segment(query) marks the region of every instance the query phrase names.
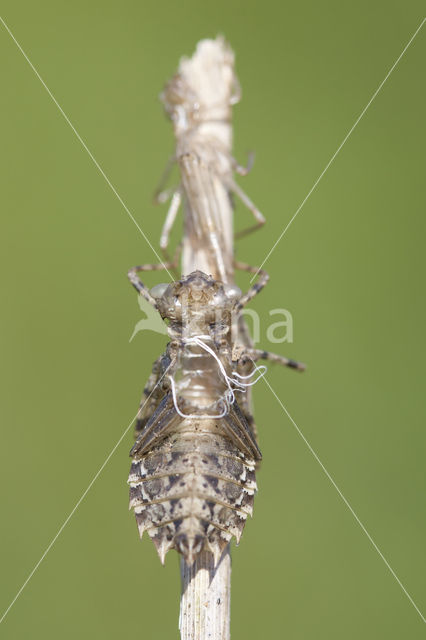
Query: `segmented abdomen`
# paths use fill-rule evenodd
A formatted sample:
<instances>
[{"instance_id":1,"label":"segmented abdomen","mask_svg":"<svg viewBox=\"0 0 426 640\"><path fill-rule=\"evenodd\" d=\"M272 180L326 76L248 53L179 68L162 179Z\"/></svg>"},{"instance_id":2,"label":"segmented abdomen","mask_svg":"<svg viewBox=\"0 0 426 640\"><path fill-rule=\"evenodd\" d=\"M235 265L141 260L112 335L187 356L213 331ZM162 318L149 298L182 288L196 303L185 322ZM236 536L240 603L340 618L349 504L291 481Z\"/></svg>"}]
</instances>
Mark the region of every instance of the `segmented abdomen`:
<instances>
[{"instance_id":1,"label":"segmented abdomen","mask_svg":"<svg viewBox=\"0 0 426 640\"><path fill-rule=\"evenodd\" d=\"M242 452L224 433L216 421L208 419L198 420L193 418L183 420L177 431L167 436L147 453L135 454L129 475L130 493L130 507L134 509L140 535L146 530L156 546L162 563L168 550L174 548L184 556L190 565L202 549L210 550L218 559L223 549L233 536L239 541L247 517L251 512L256 489L255 472L255 461Z\"/></svg>"}]
</instances>

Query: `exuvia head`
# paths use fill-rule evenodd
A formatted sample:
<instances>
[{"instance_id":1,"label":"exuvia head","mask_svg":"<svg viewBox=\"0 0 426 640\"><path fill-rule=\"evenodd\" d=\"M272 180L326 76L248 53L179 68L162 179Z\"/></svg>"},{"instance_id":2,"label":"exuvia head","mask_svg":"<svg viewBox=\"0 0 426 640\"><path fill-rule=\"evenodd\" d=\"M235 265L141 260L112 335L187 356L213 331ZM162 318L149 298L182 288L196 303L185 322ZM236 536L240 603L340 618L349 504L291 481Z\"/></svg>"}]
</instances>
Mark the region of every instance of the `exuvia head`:
<instances>
[{"instance_id":1,"label":"exuvia head","mask_svg":"<svg viewBox=\"0 0 426 640\"><path fill-rule=\"evenodd\" d=\"M191 318L197 318L201 321L208 323L216 322L219 316L230 314L242 295L241 290L234 284L230 285L216 281L210 276L198 270L176 282L168 284L164 283L154 286L150 291L151 296L155 299L157 308L162 317L171 321L180 323Z\"/></svg>"}]
</instances>

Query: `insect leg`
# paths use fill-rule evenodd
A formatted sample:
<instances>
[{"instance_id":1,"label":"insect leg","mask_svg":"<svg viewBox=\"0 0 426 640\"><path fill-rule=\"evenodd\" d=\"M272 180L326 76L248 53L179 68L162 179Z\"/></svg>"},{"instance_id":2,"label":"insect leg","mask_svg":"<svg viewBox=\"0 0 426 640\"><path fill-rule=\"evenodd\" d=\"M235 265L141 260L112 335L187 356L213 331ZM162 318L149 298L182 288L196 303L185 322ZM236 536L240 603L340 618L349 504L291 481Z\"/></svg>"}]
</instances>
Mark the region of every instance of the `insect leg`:
<instances>
[{"instance_id":1,"label":"insect leg","mask_svg":"<svg viewBox=\"0 0 426 640\"><path fill-rule=\"evenodd\" d=\"M242 176L246 176L251 170L253 168L255 155L253 151L250 151L248 154L247 166L243 166L238 163L235 159L236 158L232 158L234 168L237 173Z\"/></svg>"},{"instance_id":2,"label":"insect leg","mask_svg":"<svg viewBox=\"0 0 426 640\"><path fill-rule=\"evenodd\" d=\"M236 307L236 311L239 311L252 299L262 290L269 280L269 276L267 272L254 266L251 266L245 263L239 262L235 262L234 265L236 269L242 270L259 275L259 279L240 299Z\"/></svg>"},{"instance_id":3,"label":"insect leg","mask_svg":"<svg viewBox=\"0 0 426 640\"><path fill-rule=\"evenodd\" d=\"M255 362L259 360L266 360L280 364L284 366L292 368L296 370L303 371L306 369L306 365L302 363L285 357L271 352L258 349L246 349L242 355L240 359L241 363L243 364L249 360Z\"/></svg>"},{"instance_id":4,"label":"insect leg","mask_svg":"<svg viewBox=\"0 0 426 640\"><path fill-rule=\"evenodd\" d=\"M159 183L155 191L153 200L155 204L162 203L169 199L170 195L174 192L175 189L171 189L163 190L169 178L174 165L176 161L175 154L168 159L168 160L165 168L162 175Z\"/></svg>"},{"instance_id":5,"label":"insect leg","mask_svg":"<svg viewBox=\"0 0 426 640\"><path fill-rule=\"evenodd\" d=\"M252 213L254 217L257 222L256 224L235 234L235 238L238 239L258 229L264 225L266 221L262 214L246 194L235 181L231 177L226 181L229 189L238 196L243 203Z\"/></svg>"},{"instance_id":6,"label":"insect leg","mask_svg":"<svg viewBox=\"0 0 426 640\"><path fill-rule=\"evenodd\" d=\"M140 294L155 308L157 308L157 303L155 299L151 295L148 287L141 281L137 275L138 272L144 271L146 272L151 271L155 271L171 269L175 268L174 264L169 262L169 263L152 264L148 264L140 265L134 267L129 270L127 275L131 283Z\"/></svg>"},{"instance_id":7,"label":"insect leg","mask_svg":"<svg viewBox=\"0 0 426 640\"><path fill-rule=\"evenodd\" d=\"M169 244L169 236L177 215L182 200L182 196L180 188L173 193L172 199L161 234L160 241L160 247L163 253L167 260L169 260L169 257L167 249Z\"/></svg>"}]
</instances>

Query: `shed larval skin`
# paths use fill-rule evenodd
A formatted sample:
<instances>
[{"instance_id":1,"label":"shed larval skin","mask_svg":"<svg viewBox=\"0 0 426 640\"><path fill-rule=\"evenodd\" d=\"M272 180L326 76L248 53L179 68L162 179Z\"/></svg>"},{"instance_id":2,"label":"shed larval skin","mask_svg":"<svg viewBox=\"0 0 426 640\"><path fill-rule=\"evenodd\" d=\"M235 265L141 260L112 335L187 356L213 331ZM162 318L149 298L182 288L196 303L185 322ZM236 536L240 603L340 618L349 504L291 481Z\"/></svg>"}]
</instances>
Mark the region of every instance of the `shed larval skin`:
<instances>
[{"instance_id":1,"label":"shed larval skin","mask_svg":"<svg viewBox=\"0 0 426 640\"><path fill-rule=\"evenodd\" d=\"M146 530L153 541L163 563L167 550L175 548L190 565L202 550L210 550L217 560L233 535L239 541L248 515L252 513L254 495L256 491L255 467L261 456L252 429L236 401L226 403L227 376L232 376L238 365L232 359L232 324L241 307L241 291L234 285L224 285L198 270L178 282L147 289L129 273L131 281L169 323L168 332L171 339L163 356L154 363L153 372L145 389L145 398L136 425L136 441L131 453L133 459L129 476L130 492L130 507L134 509L140 536Z\"/></svg>"}]
</instances>

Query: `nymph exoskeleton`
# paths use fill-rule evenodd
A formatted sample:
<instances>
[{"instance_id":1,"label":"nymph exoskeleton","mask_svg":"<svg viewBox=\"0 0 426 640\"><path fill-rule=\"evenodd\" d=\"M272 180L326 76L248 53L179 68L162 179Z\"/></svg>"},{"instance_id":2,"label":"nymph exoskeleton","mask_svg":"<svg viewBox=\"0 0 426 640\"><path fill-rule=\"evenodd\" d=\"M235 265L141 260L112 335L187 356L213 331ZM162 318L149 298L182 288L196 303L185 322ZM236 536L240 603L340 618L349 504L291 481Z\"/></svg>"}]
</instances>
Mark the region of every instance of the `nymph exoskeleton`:
<instances>
[{"instance_id":1,"label":"nymph exoskeleton","mask_svg":"<svg viewBox=\"0 0 426 640\"><path fill-rule=\"evenodd\" d=\"M252 213L255 219L255 224L236 235L240 236L264 225L265 218L233 178L234 171L245 176L249 168L242 167L232 155L232 107L240 100L240 89L234 68L234 54L223 38L219 37L214 41L201 41L193 58L182 58L178 71L166 86L160 97L173 124L176 141L175 152L167 167L156 196L157 201L163 202L171 195L172 200L161 235L160 247L168 257L169 235L182 202L184 206L183 260L182 271L187 274L195 269L193 265L223 282L233 282L233 258L232 195L237 196ZM181 177L180 186L162 191L174 163L178 164Z\"/></svg>"},{"instance_id":2,"label":"nymph exoskeleton","mask_svg":"<svg viewBox=\"0 0 426 640\"><path fill-rule=\"evenodd\" d=\"M129 477L130 489L130 506L134 508L140 534L147 530L155 545L162 561L170 548L176 548L190 564L201 550L208 548L217 558L233 535L239 541L247 516L251 513L256 486L255 467L261 456L253 431L235 397L234 390L244 391L262 371L256 367L246 377L239 374L238 360L257 360L270 357L268 353L253 349L240 350L236 357L232 342L232 327L240 311L262 288L268 280L266 272L260 270L258 282L243 296L236 285L222 284L198 270L174 283L157 285L149 290L139 279L136 272L160 269L171 265L143 265L130 270L129 278L135 287L159 312L168 325L170 341L163 356L156 361L145 394L148 401L144 403L136 425L136 441L131 451L133 461ZM272 358L288 366L294 366L293 362L279 356Z\"/></svg>"}]
</instances>

